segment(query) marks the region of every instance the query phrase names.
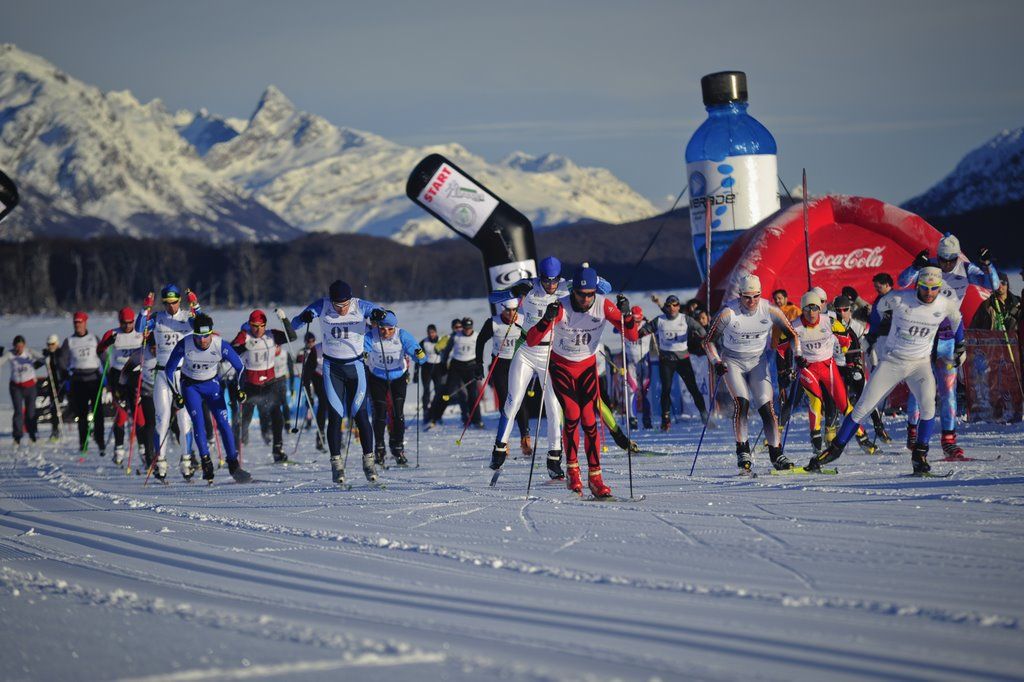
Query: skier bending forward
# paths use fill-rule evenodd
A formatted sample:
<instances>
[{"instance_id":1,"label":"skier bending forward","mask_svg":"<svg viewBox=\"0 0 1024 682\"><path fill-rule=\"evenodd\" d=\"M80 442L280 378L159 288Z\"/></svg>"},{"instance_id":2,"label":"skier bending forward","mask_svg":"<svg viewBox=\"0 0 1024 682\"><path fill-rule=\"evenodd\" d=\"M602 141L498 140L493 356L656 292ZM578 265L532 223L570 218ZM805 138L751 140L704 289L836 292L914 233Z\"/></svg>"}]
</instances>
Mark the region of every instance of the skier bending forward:
<instances>
[{"instance_id":1,"label":"skier bending forward","mask_svg":"<svg viewBox=\"0 0 1024 682\"><path fill-rule=\"evenodd\" d=\"M532 347L540 345L546 337L550 339L550 377L564 416L563 444L567 463L567 488L582 494L582 483L579 470L577 432L581 422L584 432L590 490L596 498L611 497L611 489L603 482L600 465L600 434L597 421L599 396L598 377L595 357L605 325L609 321L622 332L625 341L637 341L637 329L627 299L619 294L616 304L597 294L598 279L596 271L585 264L574 275L572 293L548 305L543 317L527 332L527 344Z\"/></svg>"}]
</instances>

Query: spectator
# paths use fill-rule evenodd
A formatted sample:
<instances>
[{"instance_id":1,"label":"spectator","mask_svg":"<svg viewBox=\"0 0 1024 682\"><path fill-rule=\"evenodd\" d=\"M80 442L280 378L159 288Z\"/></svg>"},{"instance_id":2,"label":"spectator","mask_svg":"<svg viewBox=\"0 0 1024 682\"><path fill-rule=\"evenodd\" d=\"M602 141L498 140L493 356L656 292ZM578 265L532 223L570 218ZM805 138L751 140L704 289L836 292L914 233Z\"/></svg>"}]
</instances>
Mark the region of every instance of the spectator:
<instances>
[{"instance_id":1,"label":"spectator","mask_svg":"<svg viewBox=\"0 0 1024 682\"><path fill-rule=\"evenodd\" d=\"M792 321L799 317L801 313L800 307L788 301L788 293L783 289L776 289L772 294L774 304L783 311L788 320Z\"/></svg>"},{"instance_id":2,"label":"spectator","mask_svg":"<svg viewBox=\"0 0 1024 682\"><path fill-rule=\"evenodd\" d=\"M1005 272L998 272L999 286L977 311L971 323L972 328L1006 331L1014 330L1017 326L1021 319L1021 298L1010 293L1009 289L1008 278Z\"/></svg>"}]
</instances>

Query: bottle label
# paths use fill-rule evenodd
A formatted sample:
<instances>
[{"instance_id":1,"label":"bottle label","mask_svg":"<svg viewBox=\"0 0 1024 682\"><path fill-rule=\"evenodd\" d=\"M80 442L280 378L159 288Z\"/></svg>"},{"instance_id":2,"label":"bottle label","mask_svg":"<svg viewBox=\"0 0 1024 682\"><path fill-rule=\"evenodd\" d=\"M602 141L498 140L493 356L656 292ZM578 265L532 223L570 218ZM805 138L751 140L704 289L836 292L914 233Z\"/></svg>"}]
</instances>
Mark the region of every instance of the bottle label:
<instances>
[{"instance_id":1,"label":"bottle label","mask_svg":"<svg viewBox=\"0 0 1024 682\"><path fill-rule=\"evenodd\" d=\"M439 216L448 226L468 238L472 239L498 206L498 200L446 163L441 165L419 195L418 200Z\"/></svg>"},{"instance_id":2,"label":"bottle label","mask_svg":"<svg viewBox=\"0 0 1024 682\"><path fill-rule=\"evenodd\" d=\"M524 279L536 277L537 271L536 265L533 259L505 263L488 267L488 272L491 282L491 290L497 290L505 289Z\"/></svg>"},{"instance_id":3,"label":"bottle label","mask_svg":"<svg viewBox=\"0 0 1024 682\"><path fill-rule=\"evenodd\" d=\"M704 232L706 197L710 196L713 200L711 228L713 232L722 232L748 229L779 209L780 203L777 188L777 156L762 154L725 157L723 161L704 160L687 164L690 198L690 216L693 235Z\"/></svg>"}]
</instances>

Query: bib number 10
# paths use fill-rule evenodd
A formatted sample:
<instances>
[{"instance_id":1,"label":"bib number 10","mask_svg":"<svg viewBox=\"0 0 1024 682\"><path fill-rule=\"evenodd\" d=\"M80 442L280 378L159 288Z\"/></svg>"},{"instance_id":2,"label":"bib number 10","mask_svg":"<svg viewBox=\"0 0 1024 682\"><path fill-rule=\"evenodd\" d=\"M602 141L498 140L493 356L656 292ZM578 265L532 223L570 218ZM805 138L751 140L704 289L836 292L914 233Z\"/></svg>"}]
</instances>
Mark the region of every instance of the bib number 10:
<instances>
[{"instance_id":1,"label":"bib number 10","mask_svg":"<svg viewBox=\"0 0 1024 682\"><path fill-rule=\"evenodd\" d=\"M589 332L583 332L579 333L576 333L573 338L573 344L577 346L588 346L591 342L592 338L592 334Z\"/></svg>"}]
</instances>

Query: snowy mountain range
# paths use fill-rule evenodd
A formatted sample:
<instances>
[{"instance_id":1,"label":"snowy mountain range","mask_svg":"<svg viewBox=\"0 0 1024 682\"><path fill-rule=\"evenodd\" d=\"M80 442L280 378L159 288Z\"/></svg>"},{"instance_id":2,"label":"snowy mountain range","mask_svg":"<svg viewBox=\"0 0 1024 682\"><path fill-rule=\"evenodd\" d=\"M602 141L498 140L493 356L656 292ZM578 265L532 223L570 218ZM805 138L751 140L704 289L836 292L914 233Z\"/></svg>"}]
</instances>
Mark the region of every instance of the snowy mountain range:
<instances>
[{"instance_id":1,"label":"snowy mountain range","mask_svg":"<svg viewBox=\"0 0 1024 682\"><path fill-rule=\"evenodd\" d=\"M388 237L409 245L453 236L452 232L412 204L403 194L408 173L425 154L443 153L528 216L536 227L589 219L618 224L658 213L651 203L605 169L579 167L567 158L549 154L537 158L518 151L495 165L455 144L419 148L400 145L371 133L333 125L322 117L298 110L277 87L268 87L248 121L219 117L206 111L170 113L158 99L142 105L128 92L104 93L71 77L43 59L8 44L0 46L0 166L17 180L26 204L0 227L0 239L20 239L47 234L86 236L105 234L157 237L189 237L217 243L237 240L274 241L293 238L305 232L354 233Z\"/></svg>"},{"instance_id":2,"label":"snowy mountain range","mask_svg":"<svg viewBox=\"0 0 1024 682\"><path fill-rule=\"evenodd\" d=\"M965 214L974 211L1002 206L1024 200L1024 127L1011 130L1004 130L981 146L967 154L949 175L926 192L907 201L902 207L923 216L945 216Z\"/></svg>"}]
</instances>

